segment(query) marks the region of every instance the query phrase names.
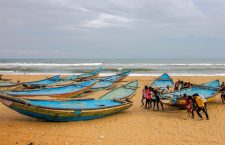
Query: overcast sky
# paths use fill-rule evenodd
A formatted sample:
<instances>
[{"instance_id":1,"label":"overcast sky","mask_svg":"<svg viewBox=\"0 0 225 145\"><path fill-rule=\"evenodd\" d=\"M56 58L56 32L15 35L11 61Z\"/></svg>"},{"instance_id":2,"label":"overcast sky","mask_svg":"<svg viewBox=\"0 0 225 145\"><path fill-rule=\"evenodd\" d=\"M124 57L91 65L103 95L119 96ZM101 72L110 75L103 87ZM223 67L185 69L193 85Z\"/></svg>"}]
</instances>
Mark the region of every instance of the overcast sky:
<instances>
[{"instance_id":1,"label":"overcast sky","mask_svg":"<svg viewBox=\"0 0 225 145\"><path fill-rule=\"evenodd\" d=\"M0 0L0 58L183 58L225 58L225 0Z\"/></svg>"}]
</instances>

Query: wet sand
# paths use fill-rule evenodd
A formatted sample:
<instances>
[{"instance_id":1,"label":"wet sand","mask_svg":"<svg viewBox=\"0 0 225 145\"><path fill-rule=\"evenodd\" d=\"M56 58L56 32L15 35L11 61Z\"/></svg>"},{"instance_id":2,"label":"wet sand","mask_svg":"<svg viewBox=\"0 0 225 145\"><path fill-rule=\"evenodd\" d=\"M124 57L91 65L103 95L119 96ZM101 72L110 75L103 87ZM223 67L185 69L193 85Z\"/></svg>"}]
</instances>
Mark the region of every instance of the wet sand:
<instances>
[{"instance_id":1,"label":"wet sand","mask_svg":"<svg viewBox=\"0 0 225 145\"><path fill-rule=\"evenodd\" d=\"M132 107L121 113L103 118L88 121L56 123L52 122L48 122L22 115L0 104L0 145L12 145L16 144L21 145L27 145L31 143L34 145L70 145L105 144L115 145L119 144L124 145L151 145L160 144L164 145L201 144L207 145L218 144L225 144L225 106L220 99L220 95L218 95L216 99L208 104L208 111L210 120L205 120L205 116L203 115L204 119L200 121L196 113L195 119L190 119L185 110L181 110L174 107L165 106L165 111L157 111L147 110L141 107L140 99L141 95L141 90L144 85L148 85L157 77L128 77L122 82L116 85L115 88L129 81L135 80L139 80L139 87L135 96L131 99L134 103ZM185 77L173 77L174 80L180 79L197 83L202 83L217 79L225 82L225 77ZM19 75L8 75L3 78L11 78L15 81L19 80L23 82L40 79L48 77L39 75L35 76ZM109 91L100 91L85 97L93 97L97 98L102 94Z\"/></svg>"}]
</instances>

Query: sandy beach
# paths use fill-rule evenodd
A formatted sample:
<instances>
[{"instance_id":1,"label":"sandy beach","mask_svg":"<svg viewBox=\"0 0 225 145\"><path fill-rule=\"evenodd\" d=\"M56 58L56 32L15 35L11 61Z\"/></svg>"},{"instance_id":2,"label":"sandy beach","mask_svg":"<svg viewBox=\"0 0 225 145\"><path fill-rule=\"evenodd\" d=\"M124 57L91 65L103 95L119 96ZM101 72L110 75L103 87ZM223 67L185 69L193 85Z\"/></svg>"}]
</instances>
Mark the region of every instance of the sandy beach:
<instances>
[{"instance_id":1,"label":"sandy beach","mask_svg":"<svg viewBox=\"0 0 225 145\"><path fill-rule=\"evenodd\" d=\"M0 145L26 145L30 144L37 145L76 145L99 144L106 145L104 144L115 145L119 144L124 145L126 144L131 145L149 145L154 144L167 145L169 144L174 145L193 144L191 145L200 144L208 145L217 144L225 144L225 108L220 99L220 95L218 95L216 99L208 104L208 111L210 119L206 120L204 119L200 121L197 115L195 115L195 119L190 119L185 110L181 110L174 107L165 106L165 111L157 111L147 110L142 107L140 102L141 96L141 90L144 85L148 85L157 77L128 77L122 82L116 85L115 88L129 81L135 80L139 80L139 87L135 96L131 99L134 103L131 108L124 112L103 118L87 121L57 123L44 121L22 115L6 107L2 104L0 104ZM221 81L225 81L225 77L216 76L214 77L185 77L172 77L174 80L181 79L185 81L189 81L195 83L201 83L217 79ZM15 81L19 80L23 82L45 78L48 76L37 75L33 76L25 75L7 75L3 78L11 78ZM89 95L86 97L93 97L97 98L108 91L101 91Z\"/></svg>"}]
</instances>

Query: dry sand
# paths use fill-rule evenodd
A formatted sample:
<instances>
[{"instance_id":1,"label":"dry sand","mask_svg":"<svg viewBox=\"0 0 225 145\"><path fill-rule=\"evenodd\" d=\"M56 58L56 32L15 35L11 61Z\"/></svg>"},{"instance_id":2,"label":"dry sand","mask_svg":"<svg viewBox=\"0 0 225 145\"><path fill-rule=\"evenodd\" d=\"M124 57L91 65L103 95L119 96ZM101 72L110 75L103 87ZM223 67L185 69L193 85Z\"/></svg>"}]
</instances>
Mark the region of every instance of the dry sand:
<instances>
[{"instance_id":1,"label":"dry sand","mask_svg":"<svg viewBox=\"0 0 225 145\"><path fill-rule=\"evenodd\" d=\"M208 111L210 120L199 120L197 114L195 119L190 119L185 110L180 110L176 108L166 106L164 111L153 111L142 108L140 103L141 89L144 85L149 85L155 77L128 77L123 83L137 79L139 82L139 88L136 95L132 99L134 103L131 108L124 112L107 117L88 121L72 122L56 123L44 121L22 115L0 104L0 145L12 145L16 144L21 145L27 145L31 143L34 145L67 145L110 144L115 145L119 144L124 145L142 145L161 144L165 145L200 144L208 145L217 144L225 145L225 107L221 102L219 95L216 100L213 101L208 104ZM175 80L180 79L197 83L202 83L216 79L220 79L221 81L225 81L225 77L173 77ZM15 81L18 80L25 81L36 80L47 77L45 76L34 76L12 75L4 77L11 78ZM92 95L99 96L108 91L102 91Z\"/></svg>"}]
</instances>

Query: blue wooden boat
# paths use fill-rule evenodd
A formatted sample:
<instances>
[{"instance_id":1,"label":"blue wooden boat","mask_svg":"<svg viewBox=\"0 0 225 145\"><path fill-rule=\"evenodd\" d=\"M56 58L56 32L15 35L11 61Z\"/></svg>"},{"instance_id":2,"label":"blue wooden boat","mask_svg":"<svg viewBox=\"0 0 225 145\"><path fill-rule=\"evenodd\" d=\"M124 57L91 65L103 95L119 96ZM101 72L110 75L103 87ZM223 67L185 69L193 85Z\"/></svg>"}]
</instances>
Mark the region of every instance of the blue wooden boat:
<instances>
[{"instance_id":1,"label":"blue wooden boat","mask_svg":"<svg viewBox=\"0 0 225 145\"><path fill-rule=\"evenodd\" d=\"M115 75L110 76L102 78L99 79L99 82L98 82L89 89L89 92L94 91L102 90L111 88L114 84L119 82L121 81L128 76L131 72L130 69L129 71L125 71L117 74Z\"/></svg>"},{"instance_id":2,"label":"blue wooden boat","mask_svg":"<svg viewBox=\"0 0 225 145\"><path fill-rule=\"evenodd\" d=\"M23 83L23 86L30 89L37 88L46 87L59 81L60 81L60 75L58 75L45 79L36 81Z\"/></svg>"},{"instance_id":3,"label":"blue wooden boat","mask_svg":"<svg viewBox=\"0 0 225 145\"><path fill-rule=\"evenodd\" d=\"M81 94L85 92L93 86L97 81L98 80L89 80L91 81L87 81L76 84L72 84L59 87L51 88L36 89L28 90L19 91L15 91L5 92L9 95L19 97L24 97L41 96L59 97L74 97Z\"/></svg>"},{"instance_id":4,"label":"blue wooden boat","mask_svg":"<svg viewBox=\"0 0 225 145\"><path fill-rule=\"evenodd\" d=\"M207 102L211 101L217 96L219 92L219 88L220 84L219 80L214 80L216 81L213 81L199 85L196 85L190 88L184 89L178 91L170 92L172 93L163 94L161 100L163 103L171 105L184 105L185 103L185 101L183 97L182 98L183 94L191 95L191 96L196 93L200 94L201 95L206 98Z\"/></svg>"},{"instance_id":5,"label":"blue wooden boat","mask_svg":"<svg viewBox=\"0 0 225 145\"><path fill-rule=\"evenodd\" d=\"M99 73L102 71L102 67L98 68L97 70L90 72L78 75L76 75L76 81L82 81L87 80L94 79L99 77Z\"/></svg>"},{"instance_id":6,"label":"blue wooden boat","mask_svg":"<svg viewBox=\"0 0 225 145\"><path fill-rule=\"evenodd\" d=\"M138 81L134 81L110 92L105 95L101 97L102 98L97 100L91 99L67 100L32 100L12 97L4 94L0 94L0 100L3 104L19 113L32 117L41 119L49 121L61 122L70 121L77 121L94 119L103 117L124 111L132 106L132 102L127 99L134 95L137 88Z\"/></svg>"},{"instance_id":7,"label":"blue wooden boat","mask_svg":"<svg viewBox=\"0 0 225 145\"><path fill-rule=\"evenodd\" d=\"M53 86L58 84L67 82L72 81L83 81L92 79L97 78L99 74L102 69L103 68L98 68L97 70L90 72L79 75L73 75L66 77L60 77L60 75L58 75L45 79L36 81L28 82L23 83L23 86L26 88L32 89L41 88L45 88L49 86Z\"/></svg>"},{"instance_id":8,"label":"blue wooden boat","mask_svg":"<svg viewBox=\"0 0 225 145\"><path fill-rule=\"evenodd\" d=\"M174 83L170 76L166 73L165 73L162 75L153 82L152 82L151 86L154 88L161 88L159 89L164 90L167 86L172 87L174 86Z\"/></svg>"},{"instance_id":9,"label":"blue wooden boat","mask_svg":"<svg viewBox=\"0 0 225 145\"><path fill-rule=\"evenodd\" d=\"M51 83L45 86L46 87L40 87L43 88L48 88L53 87L66 86L72 84L74 84L76 81L76 75L72 75L64 77L59 77L61 78L57 81L53 83ZM38 86L37 88L39 88Z\"/></svg>"}]
</instances>

